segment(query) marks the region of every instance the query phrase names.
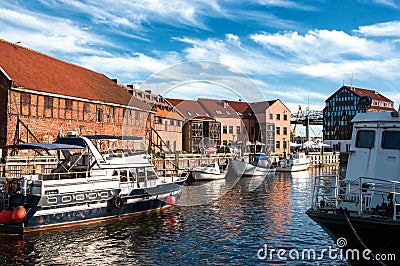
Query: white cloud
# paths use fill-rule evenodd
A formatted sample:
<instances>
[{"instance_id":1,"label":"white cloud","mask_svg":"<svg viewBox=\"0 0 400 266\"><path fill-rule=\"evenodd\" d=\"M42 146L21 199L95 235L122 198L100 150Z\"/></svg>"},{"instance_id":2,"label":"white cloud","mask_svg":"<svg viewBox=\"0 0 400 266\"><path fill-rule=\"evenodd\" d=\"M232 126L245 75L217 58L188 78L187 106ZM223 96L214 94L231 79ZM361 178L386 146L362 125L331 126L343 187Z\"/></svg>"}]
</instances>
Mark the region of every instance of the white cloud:
<instances>
[{"instance_id":1,"label":"white cloud","mask_svg":"<svg viewBox=\"0 0 400 266\"><path fill-rule=\"evenodd\" d=\"M381 23L365 26L360 26L359 29L354 31L354 32L359 33L365 36L374 37L400 37L400 21L392 21L388 22Z\"/></svg>"},{"instance_id":2,"label":"white cloud","mask_svg":"<svg viewBox=\"0 0 400 266\"><path fill-rule=\"evenodd\" d=\"M0 29L1 27L0 37L8 41L13 42L20 41L22 45L26 45L30 48L46 52L88 53L95 54L107 54L93 47L93 45L106 45L105 41L97 36L92 34L86 30L83 30L68 20L56 18L35 13L28 12L23 10L18 11L0 8Z\"/></svg>"},{"instance_id":3,"label":"white cloud","mask_svg":"<svg viewBox=\"0 0 400 266\"><path fill-rule=\"evenodd\" d=\"M380 4L395 8L398 8L399 7L397 3L393 0L373 0L373 2L377 2L375 3Z\"/></svg>"},{"instance_id":4,"label":"white cloud","mask_svg":"<svg viewBox=\"0 0 400 266\"><path fill-rule=\"evenodd\" d=\"M131 84L132 82L141 80L143 82L145 78L166 68L171 65L179 62L180 58L173 53L165 54L162 59L158 59L139 53L135 53L132 55L128 55L124 57L110 56L107 57L103 56L82 56L76 59L78 64L101 73L104 73L111 78L118 78L123 83L127 83Z\"/></svg>"},{"instance_id":5,"label":"white cloud","mask_svg":"<svg viewBox=\"0 0 400 266\"><path fill-rule=\"evenodd\" d=\"M391 46L386 43L380 43L355 36L349 35L342 31L316 30L312 30L303 35L299 35L298 32L289 32L272 34L268 33L250 35L252 40L269 50L270 52L296 60L302 60L308 63L312 63L319 60L326 61L342 61L344 57L348 57L361 56L366 58L371 57L380 56L391 53Z\"/></svg>"},{"instance_id":6,"label":"white cloud","mask_svg":"<svg viewBox=\"0 0 400 266\"><path fill-rule=\"evenodd\" d=\"M270 6L274 6L287 8L298 9L308 10L315 9L313 6L309 6L304 4L299 3L299 1L283 0L257 0L254 2L256 2L262 5Z\"/></svg>"}]
</instances>

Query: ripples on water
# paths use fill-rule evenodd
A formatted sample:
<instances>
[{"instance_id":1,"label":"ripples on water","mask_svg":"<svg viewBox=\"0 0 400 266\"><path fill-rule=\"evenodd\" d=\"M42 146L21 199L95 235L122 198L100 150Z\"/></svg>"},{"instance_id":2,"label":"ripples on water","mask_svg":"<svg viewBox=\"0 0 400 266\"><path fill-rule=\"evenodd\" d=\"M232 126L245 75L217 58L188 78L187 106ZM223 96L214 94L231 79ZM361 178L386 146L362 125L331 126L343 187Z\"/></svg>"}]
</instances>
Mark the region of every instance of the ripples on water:
<instances>
[{"instance_id":1,"label":"ripples on water","mask_svg":"<svg viewBox=\"0 0 400 266\"><path fill-rule=\"evenodd\" d=\"M207 264L220 265L228 264L241 265L268 264L275 265L285 263L275 258L271 261L258 259L257 252L267 244L269 248L291 250L315 249L318 253L322 248L336 247L328 235L304 213L310 205L312 189L312 176L320 174L319 169L313 169L308 172L291 173L278 173L271 175L254 190L254 183L259 184L257 179L243 178L220 198L202 205L175 207L161 213L156 213L110 222L47 231L28 234L23 237L9 236L0 236L0 265L158 265L203 265ZM286 263L294 265L343 264L343 261L333 261L326 257L320 261L291 261ZM215 198L225 185L213 180L204 194L205 197ZM333 170L324 168L324 172Z\"/></svg>"}]
</instances>

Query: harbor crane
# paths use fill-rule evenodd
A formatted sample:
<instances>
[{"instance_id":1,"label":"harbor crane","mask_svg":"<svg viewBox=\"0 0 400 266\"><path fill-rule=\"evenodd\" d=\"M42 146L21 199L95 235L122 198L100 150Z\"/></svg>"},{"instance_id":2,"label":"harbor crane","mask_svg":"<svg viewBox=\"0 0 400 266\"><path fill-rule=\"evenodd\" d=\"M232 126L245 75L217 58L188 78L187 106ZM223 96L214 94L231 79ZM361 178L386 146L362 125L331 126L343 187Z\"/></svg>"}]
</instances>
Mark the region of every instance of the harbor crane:
<instances>
[{"instance_id":1,"label":"harbor crane","mask_svg":"<svg viewBox=\"0 0 400 266\"><path fill-rule=\"evenodd\" d=\"M302 111L300 104L298 110L297 115L294 122L293 121L294 125L292 132L291 130L291 136L293 142L294 137L295 139L297 125L299 120L300 120L302 112Z\"/></svg>"}]
</instances>

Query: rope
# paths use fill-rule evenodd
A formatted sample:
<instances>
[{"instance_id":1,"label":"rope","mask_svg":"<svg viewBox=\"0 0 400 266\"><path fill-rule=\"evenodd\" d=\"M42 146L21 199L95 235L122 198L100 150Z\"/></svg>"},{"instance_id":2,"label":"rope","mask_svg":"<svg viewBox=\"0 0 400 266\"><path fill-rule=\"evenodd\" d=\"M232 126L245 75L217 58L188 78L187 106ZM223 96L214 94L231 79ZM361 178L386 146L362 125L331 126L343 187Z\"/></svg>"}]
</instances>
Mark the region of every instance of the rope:
<instances>
[{"instance_id":1,"label":"rope","mask_svg":"<svg viewBox=\"0 0 400 266\"><path fill-rule=\"evenodd\" d=\"M343 211L343 213L350 227L357 239L363 247L365 249L366 249L370 250L362 240L351 223L351 222L347 215L346 211ZM385 266L387 266L387 264L386 264L381 261L376 259L376 255L371 251L370 255L371 254L375 262L376 260L380 265Z\"/></svg>"}]
</instances>

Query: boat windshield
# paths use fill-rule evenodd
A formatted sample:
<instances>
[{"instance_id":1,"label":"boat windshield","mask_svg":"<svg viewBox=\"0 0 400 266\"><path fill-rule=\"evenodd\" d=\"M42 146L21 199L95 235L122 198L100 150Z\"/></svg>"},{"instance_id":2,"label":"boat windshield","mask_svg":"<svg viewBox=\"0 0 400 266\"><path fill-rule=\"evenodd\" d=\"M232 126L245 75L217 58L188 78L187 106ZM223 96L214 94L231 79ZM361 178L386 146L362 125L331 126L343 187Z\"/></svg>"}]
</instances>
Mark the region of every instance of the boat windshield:
<instances>
[{"instance_id":1,"label":"boat windshield","mask_svg":"<svg viewBox=\"0 0 400 266\"><path fill-rule=\"evenodd\" d=\"M132 155L146 152L146 147L144 141L141 139L92 139L93 144L97 147L100 152L104 154L112 154L118 157L124 157Z\"/></svg>"}]
</instances>

